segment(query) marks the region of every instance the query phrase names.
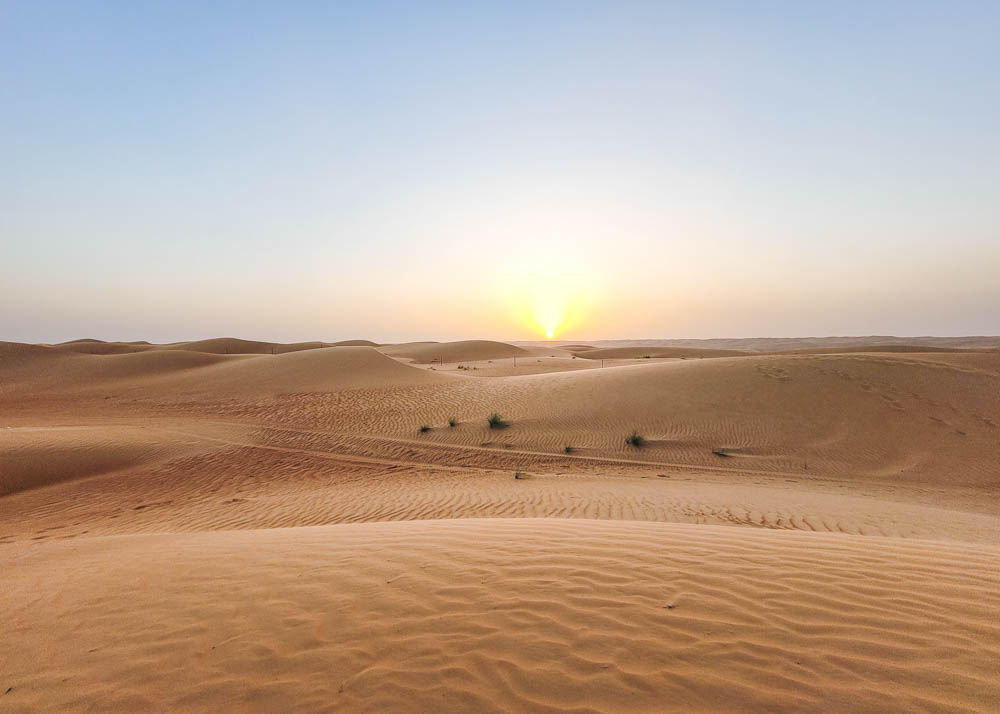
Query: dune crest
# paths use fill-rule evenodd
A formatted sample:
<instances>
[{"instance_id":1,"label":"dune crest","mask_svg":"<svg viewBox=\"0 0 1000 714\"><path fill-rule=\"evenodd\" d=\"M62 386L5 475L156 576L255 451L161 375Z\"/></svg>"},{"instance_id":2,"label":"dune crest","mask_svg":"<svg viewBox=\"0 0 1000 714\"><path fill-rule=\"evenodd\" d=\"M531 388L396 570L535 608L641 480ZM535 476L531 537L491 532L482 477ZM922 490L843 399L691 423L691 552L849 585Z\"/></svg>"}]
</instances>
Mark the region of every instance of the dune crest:
<instances>
[{"instance_id":1,"label":"dune crest","mask_svg":"<svg viewBox=\"0 0 1000 714\"><path fill-rule=\"evenodd\" d=\"M484 340L469 340L465 341L442 343L412 343L396 345L389 345L379 348L384 354L408 358L414 362L426 364L434 362L451 363L457 362L507 359L515 357L528 357L531 353L527 350L507 343Z\"/></svg>"}]
</instances>

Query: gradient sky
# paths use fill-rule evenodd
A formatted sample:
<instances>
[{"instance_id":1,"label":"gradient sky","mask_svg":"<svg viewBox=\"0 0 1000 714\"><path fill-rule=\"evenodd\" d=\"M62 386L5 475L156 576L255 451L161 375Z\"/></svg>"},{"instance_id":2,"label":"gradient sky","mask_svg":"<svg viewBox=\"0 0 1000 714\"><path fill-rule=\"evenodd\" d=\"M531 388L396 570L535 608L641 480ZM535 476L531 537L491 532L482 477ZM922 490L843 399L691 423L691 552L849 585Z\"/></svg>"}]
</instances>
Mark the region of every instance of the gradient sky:
<instances>
[{"instance_id":1,"label":"gradient sky","mask_svg":"<svg viewBox=\"0 0 1000 714\"><path fill-rule=\"evenodd\" d=\"M613 2L103 3L0 0L0 340L57 341L81 337L166 341L225 335L283 340L537 338L545 320L560 320L558 339L1000 333L1000 2Z\"/></svg>"}]
</instances>

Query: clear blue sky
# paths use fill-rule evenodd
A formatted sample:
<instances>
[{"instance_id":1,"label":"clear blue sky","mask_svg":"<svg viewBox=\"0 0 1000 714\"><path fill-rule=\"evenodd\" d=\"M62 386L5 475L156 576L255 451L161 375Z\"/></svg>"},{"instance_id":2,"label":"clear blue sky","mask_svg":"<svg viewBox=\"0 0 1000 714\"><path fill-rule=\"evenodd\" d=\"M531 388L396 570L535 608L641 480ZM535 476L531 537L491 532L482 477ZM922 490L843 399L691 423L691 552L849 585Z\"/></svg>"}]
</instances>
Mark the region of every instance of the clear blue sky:
<instances>
[{"instance_id":1,"label":"clear blue sky","mask_svg":"<svg viewBox=\"0 0 1000 714\"><path fill-rule=\"evenodd\" d=\"M0 339L49 342L79 337L167 340L223 335L291 340L365 337L378 340L532 337L551 313L560 337L593 338L859 334L999 334L1000 310L1000 2L609 2L379 3L0 2Z\"/></svg>"}]
</instances>

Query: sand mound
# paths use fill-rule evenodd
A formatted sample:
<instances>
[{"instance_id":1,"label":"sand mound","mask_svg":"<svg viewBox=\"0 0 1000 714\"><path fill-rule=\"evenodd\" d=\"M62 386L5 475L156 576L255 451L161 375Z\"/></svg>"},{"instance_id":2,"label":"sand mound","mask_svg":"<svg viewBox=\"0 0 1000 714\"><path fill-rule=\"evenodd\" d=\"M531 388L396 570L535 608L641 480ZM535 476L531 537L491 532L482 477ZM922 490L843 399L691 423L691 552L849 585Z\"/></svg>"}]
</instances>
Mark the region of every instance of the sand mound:
<instances>
[{"instance_id":1,"label":"sand mound","mask_svg":"<svg viewBox=\"0 0 1000 714\"><path fill-rule=\"evenodd\" d=\"M808 479L819 474L855 480L862 476L881 480L1000 486L996 461L1000 416L998 372L981 369L971 353L969 365L961 364L960 354L947 353L948 362L875 355L762 356L681 361L497 379L450 379L447 388L380 397L381 410L351 408L352 422L367 432L410 438L419 424L443 425L452 415L468 426L458 429L435 429L421 438L426 441L536 453L559 454L569 444L581 455L714 469L780 473ZM511 421L509 429L488 430L484 417L495 410ZM641 450L628 446L624 438L635 428L649 441ZM394 423L379 418L386 412L407 417Z\"/></svg>"},{"instance_id":2,"label":"sand mound","mask_svg":"<svg viewBox=\"0 0 1000 714\"><path fill-rule=\"evenodd\" d=\"M840 350L853 347L899 345L905 346L959 348L980 350L1000 348L1000 336L929 337L861 336L832 336L828 337L776 338L646 339L606 340L594 340L591 346L598 348L627 347L679 347L697 349L716 349L771 353L784 352L814 348ZM549 344L546 340L518 344Z\"/></svg>"},{"instance_id":3,"label":"sand mound","mask_svg":"<svg viewBox=\"0 0 1000 714\"><path fill-rule=\"evenodd\" d=\"M984 350L939 346L927 346L899 344L869 345L855 346L851 345L810 348L778 352L774 354L834 354L867 353L953 353L980 352Z\"/></svg>"},{"instance_id":4,"label":"sand mound","mask_svg":"<svg viewBox=\"0 0 1000 714\"><path fill-rule=\"evenodd\" d=\"M435 375L402 364L369 347L342 347L288 352L276 355L228 355L186 350L154 350L122 355L83 355L51 348L23 345L19 347L6 347L0 362L0 375L7 393L29 391L37 395L48 393L88 392L114 395L141 388L146 398L197 394L222 398L237 396L263 396L295 392L319 392L355 388L371 388L423 383L434 380Z\"/></svg>"},{"instance_id":5,"label":"sand mound","mask_svg":"<svg viewBox=\"0 0 1000 714\"><path fill-rule=\"evenodd\" d=\"M44 389L48 378L61 367L86 358L76 353L49 346L7 342L0 342L0 396L27 388L35 388Z\"/></svg>"},{"instance_id":6,"label":"sand mound","mask_svg":"<svg viewBox=\"0 0 1000 714\"><path fill-rule=\"evenodd\" d=\"M336 347L326 349L306 350L281 354L239 358L221 363L203 372L180 375L161 386L175 392L210 395L217 398L239 396L262 396L293 393L326 392L350 389L377 389L398 386L433 383L437 379L436 375L400 363L370 347Z\"/></svg>"},{"instance_id":7,"label":"sand mound","mask_svg":"<svg viewBox=\"0 0 1000 714\"><path fill-rule=\"evenodd\" d=\"M30 366L35 362L55 359L59 359L64 355L64 351L55 346L30 344L0 341L0 370L12 370L16 367Z\"/></svg>"},{"instance_id":8,"label":"sand mound","mask_svg":"<svg viewBox=\"0 0 1000 714\"><path fill-rule=\"evenodd\" d=\"M83 340L70 343L65 343L54 346L61 350L85 354L109 355L112 354L126 354L144 351L151 349L149 346L129 343L111 342L104 342L93 340Z\"/></svg>"},{"instance_id":9,"label":"sand mound","mask_svg":"<svg viewBox=\"0 0 1000 714\"><path fill-rule=\"evenodd\" d=\"M379 344L368 340L358 339L347 340L331 343L331 346L361 346L378 347Z\"/></svg>"},{"instance_id":10,"label":"sand mound","mask_svg":"<svg viewBox=\"0 0 1000 714\"><path fill-rule=\"evenodd\" d=\"M626 520L718 525L785 531L825 532L878 537L946 540L1000 545L1000 510L976 491L922 487L918 492L865 480L833 482L734 471L702 473L675 467L625 470L613 461L564 458L497 449L458 451L421 439L399 440L346 436L323 431L239 426L221 420L234 418L223 411L213 420L144 428L145 440L182 444L201 451L166 461L6 498L3 533L15 541L43 539L52 529L82 522L90 535L271 528L398 520L489 518L536 518ZM54 444L43 431L35 445L51 448ZM513 479L514 470L524 471L528 480ZM78 534L79 526L61 533Z\"/></svg>"},{"instance_id":11,"label":"sand mound","mask_svg":"<svg viewBox=\"0 0 1000 714\"><path fill-rule=\"evenodd\" d=\"M236 338L214 338L204 340L179 342L159 345L153 345L145 341L123 342L109 342L93 339L81 339L63 343L53 346L61 350L86 354L123 354L146 351L189 351L210 354L251 354L270 355L336 346L378 346L377 343L366 340L348 340L332 343L316 341L293 343L283 343L245 340Z\"/></svg>"},{"instance_id":12,"label":"sand mound","mask_svg":"<svg viewBox=\"0 0 1000 714\"><path fill-rule=\"evenodd\" d=\"M202 340L155 345L145 341L123 342L109 342L93 339L83 339L52 345L61 350L86 354L106 355L111 354L123 354L146 351L187 351L211 354L278 354L326 347L331 345L317 341L294 343L283 343L245 340L236 338L214 338ZM364 340L348 340L334 345L360 345L375 346L375 344Z\"/></svg>"},{"instance_id":13,"label":"sand mound","mask_svg":"<svg viewBox=\"0 0 1000 714\"><path fill-rule=\"evenodd\" d=\"M541 456L561 455L568 444L578 457L727 471L783 474L811 480L817 476L895 482L1000 486L995 447L1000 433L999 355L953 353L923 354L916 357L873 354L766 356L642 363L632 366L492 379L441 375L401 363L370 347L340 347L275 355L235 356L156 351L116 356L79 355L45 347L6 348L0 370L5 398L81 393L108 396L133 394L161 408L206 413L258 423L414 440L419 424L444 427L452 416L464 424L461 428L436 428L419 437L421 443L457 447L479 463L525 466ZM484 417L495 410L511 421L509 429L489 430ZM635 428L649 441L641 450L626 445L624 439ZM252 401L308 392L314 396L276 402ZM426 455L436 462L454 458L454 451ZM108 406L101 402L81 409L93 411ZM23 406L5 408L8 414L23 412Z\"/></svg>"},{"instance_id":14,"label":"sand mound","mask_svg":"<svg viewBox=\"0 0 1000 714\"><path fill-rule=\"evenodd\" d=\"M210 354L150 350L134 353L101 355L76 353L55 348L42 348L34 346L23 346L37 349L49 349L49 353L32 351L23 352L20 361L0 359L0 377L4 382L7 391L29 391L37 394L48 392L104 391L144 386L157 378L227 361L241 358Z\"/></svg>"},{"instance_id":15,"label":"sand mound","mask_svg":"<svg viewBox=\"0 0 1000 714\"><path fill-rule=\"evenodd\" d=\"M271 342L252 341L233 338L214 338L203 340L177 343L166 345L156 346L156 349L169 350L181 350L217 354L277 354L322 348L328 346L324 343L315 341L311 342L291 343L287 344Z\"/></svg>"},{"instance_id":16,"label":"sand mound","mask_svg":"<svg viewBox=\"0 0 1000 714\"><path fill-rule=\"evenodd\" d=\"M72 427L0 428L0 496L62 482L132 469L206 450L207 443L193 442L185 437L135 426L91 427Z\"/></svg>"},{"instance_id":17,"label":"sand mound","mask_svg":"<svg viewBox=\"0 0 1000 714\"><path fill-rule=\"evenodd\" d=\"M654 358L692 358L731 357L752 354L748 352L733 350L705 349L673 347L619 347L615 348L589 348L578 351L578 356L587 359L631 359Z\"/></svg>"},{"instance_id":18,"label":"sand mound","mask_svg":"<svg viewBox=\"0 0 1000 714\"><path fill-rule=\"evenodd\" d=\"M382 346L379 351L391 356L408 358L417 363L425 364L437 361L446 363L491 360L528 356L532 353L524 349L507 343L483 340L469 340L444 343L413 343L398 345Z\"/></svg>"},{"instance_id":19,"label":"sand mound","mask_svg":"<svg viewBox=\"0 0 1000 714\"><path fill-rule=\"evenodd\" d=\"M283 530L138 536L3 546L7 564L0 599L0 638L33 656L10 659L4 670L7 711L150 709L397 711L601 710L913 711L924 710L996 711L1000 679L993 664L1000 656L995 620L1000 562L997 548L661 524L518 519L353 525Z\"/></svg>"}]
</instances>

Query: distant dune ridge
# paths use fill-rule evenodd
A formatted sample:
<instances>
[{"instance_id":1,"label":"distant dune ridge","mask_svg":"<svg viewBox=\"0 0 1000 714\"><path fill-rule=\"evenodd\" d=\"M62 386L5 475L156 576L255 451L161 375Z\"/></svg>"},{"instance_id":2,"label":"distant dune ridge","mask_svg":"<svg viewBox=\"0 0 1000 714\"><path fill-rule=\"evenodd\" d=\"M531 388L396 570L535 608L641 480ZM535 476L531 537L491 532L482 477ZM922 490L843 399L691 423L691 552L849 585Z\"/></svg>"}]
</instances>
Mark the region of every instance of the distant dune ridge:
<instances>
[{"instance_id":1,"label":"distant dune ridge","mask_svg":"<svg viewBox=\"0 0 1000 714\"><path fill-rule=\"evenodd\" d=\"M4 663L0 699L3 711L196 709L241 710L662 711L997 711L1000 707L1000 628L1000 338L872 338L503 344L487 340L382 344L359 340L286 344L225 338L159 345L81 339L53 346L0 342L0 555L5 561L0 638L11 650L34 653ZM495 411L509 425L493 430L485 418ZM645 445L625 443L635 430Z\"/></svg>"},{"instance_id":2,"label":"distant dune ridge","mask_svg":"<svg viewBox=\"0 0 1000 714\"><path fill-rule=\"evenodd\" d=\"M526 350L506 343L483 340L469 340L460 342L438 343L417 343L383 346L380 351L388 355L408 358L417 363L472 361L524 357L531 353Z\"/></svg>"},{"instance_id":3,"label":"distant dune ridge","mask_svg":"<svg viewBox=\"0 0 1000 714\"><path fill-rule=\"evenodd\" d=\"M651 358L730 357L754 354L746 351L689 348L677 347L639 346L637 347L623 347L589 348L572 350L582 357L589 359L630 359Z\"/></svg>"},{"instance_id":4,"label":"distant dune ridge","mask_svg":"<svg viewBox=\"0 0 1000 714\"><path fill-rule=\"evenodd\" d=\"M734 338L599 340L573 345L595 347L673 347L697 349L714 349L769 352L810 349L837 349L882 346L962 348L969 349L1000 349L1000 336L974 336L952 337L921 336L915 337L880 336L843 337L829 336L824 337L768 338ZM560 341L518 341L514 344L529 345L553 344L561 346Z\"/></svg>"}]
</instances>

